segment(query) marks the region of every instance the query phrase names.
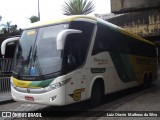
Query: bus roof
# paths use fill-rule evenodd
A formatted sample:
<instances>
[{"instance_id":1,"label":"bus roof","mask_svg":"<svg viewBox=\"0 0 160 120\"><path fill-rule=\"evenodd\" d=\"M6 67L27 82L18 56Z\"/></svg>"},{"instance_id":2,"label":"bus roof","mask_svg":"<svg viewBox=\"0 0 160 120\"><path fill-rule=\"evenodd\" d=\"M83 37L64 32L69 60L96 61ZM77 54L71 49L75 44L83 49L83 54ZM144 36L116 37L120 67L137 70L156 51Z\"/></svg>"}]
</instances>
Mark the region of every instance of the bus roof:
<instances>
[{"instance_id":1,"label":"bus roof","mask_svg":"<svg viewBox=\"0 0 160 120\"><path fill-rule=\"evenodd\" d=\"M98 22L109 27L118 31L118 32L122 32L121 33L134 38L136 39L144 42L155 46L155 43L152 42L143 38L138 35L132 33L126 30L125 29L111 23L103 20L101 19L97 19Z\"/></svg>"},{"instance_id":2,"label":"bus roof","mask_svg":"<svg viewBox=\"0 0 160 120\"><path fill-rule=\"evenodd\" d=\"M84 15L74 15L70 16L63 16L62 18L55 20L49 21L45 21L41 22L41 21L33 23L29 26L25 29L35 28L43 26L46 26L54 24L68 22L73 21L77 19L88 19L96 22L97 19L95 17Z\"/></svg>"},{"instance_id":3,"label":"bus roof","mask_svg":"<svg viewBox=\"0 0 160 120\"><path fill-rule=\"evenodd\" d=\"M156 45L154 43L143 38L135 34L131 33L128 31L120 27L118 27L118 26L103 20L95 17L84 15L74 15L70 16L63 16L61 19L55 20L44 22L38 21L40 22L33 23L28 27L25 29L35 28L43 26L46 26L59 23L69 22L74 21L78 19L84 19L93 21L97 22L102 23L102 24L112 28L115 29L123 34L130 36L136 39L152 45Z\"/></svg>"}]
</instances>

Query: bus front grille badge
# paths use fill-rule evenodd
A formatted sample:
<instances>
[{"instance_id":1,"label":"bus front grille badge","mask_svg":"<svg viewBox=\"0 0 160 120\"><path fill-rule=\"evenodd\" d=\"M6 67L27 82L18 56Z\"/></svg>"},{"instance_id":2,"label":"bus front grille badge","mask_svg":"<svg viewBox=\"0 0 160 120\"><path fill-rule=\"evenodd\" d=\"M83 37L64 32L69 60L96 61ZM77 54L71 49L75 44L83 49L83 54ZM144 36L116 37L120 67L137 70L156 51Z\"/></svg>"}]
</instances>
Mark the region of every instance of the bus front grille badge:
<instances>
[{"instance_id":1,"label":"bus front grille badge","mask_svg":"<svg viewBox=\"0 0 160 120\"><path fill-rule=\"evenodd\" d=\"M26 91L28 93L30 93L30 89L28 87Z\"/></svg>"}]
</instances>

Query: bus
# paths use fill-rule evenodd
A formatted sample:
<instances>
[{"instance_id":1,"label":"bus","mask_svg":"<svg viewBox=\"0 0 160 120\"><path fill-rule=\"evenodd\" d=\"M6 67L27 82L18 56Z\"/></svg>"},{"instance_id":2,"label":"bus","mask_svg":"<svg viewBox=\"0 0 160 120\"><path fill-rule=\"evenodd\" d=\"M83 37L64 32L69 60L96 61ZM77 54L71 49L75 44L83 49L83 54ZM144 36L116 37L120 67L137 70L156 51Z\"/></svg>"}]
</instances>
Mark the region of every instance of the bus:
<instances>
[{"instance_id":1,"label":"bus","mask_svg":"<svg viewBox=\"0 0 160 120\"><path fill-rule=\"evenodd\" d=\"M12 96L15 101L21 101L44 104L59 106L65 105L78 102L85 100L88 100L91 106L95 106L101 103L104 95L141 85L145 88L149 87L152 82L157 79L157 59L156 46L155 44L129 32L119 27L108 22L95 17L93 17L82 15L70 16L62 18L61 19L47 22L38 22L32 24L24 30L20 38L13 38L2 43L1 49L4 56L5 52L5 47L7 43L18 40L17 46L15 51L13 67L11 79L11 92Z\"/></svg>"}]
</instances>

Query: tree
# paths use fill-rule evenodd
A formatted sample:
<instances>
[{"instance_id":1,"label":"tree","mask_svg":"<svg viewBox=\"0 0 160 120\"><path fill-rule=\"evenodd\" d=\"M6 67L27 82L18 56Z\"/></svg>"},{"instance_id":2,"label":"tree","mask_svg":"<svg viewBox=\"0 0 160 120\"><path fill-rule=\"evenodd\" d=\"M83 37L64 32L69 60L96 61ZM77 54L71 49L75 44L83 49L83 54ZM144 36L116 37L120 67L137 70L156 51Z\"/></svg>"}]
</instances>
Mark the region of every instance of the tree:
<instances>
[{"instance_id":1,"label":"tree","mask_svg":"<svg viewBox=\"0 0 160 120\"><path fill-rule=\"evenodd\" d=\"M0 22L2 20L2 16L0 14Z\"/></svg>"},{"instance_id":2,"label":"tree","mask_svg":"<svg viewBox=\"0 0 160 120\"><path fill-rule=\"evenodd\" d=\"M6 30L8 34L9 32L10 34L11 25L11 21L7 21L9 22L6 22L6 24L1 24L2 27L3 25Z\"/></svg>"},{"instance_id":3,"label":"tree","mask_svg":"<svg viewBox=\"0 0 160 120\"><path fill-rule=\"evenodd\" d=\"M32 24L33 23L36 22L40 20L39 17L32 15L34 16L32 16L29 18L28 18Z\"/></svg>"},{"instance_id":4,"label":"tree","mask_svg":"<svg viewBox=\"0 0 160 120\"><path fill-rule=\"evenodd\" d=\"M10 29L11 33L15 33L18 32L17 25L15 24L16 25L12 25Z\"/></svg>"},{"instance_id":5,"label":"tree","mask_svg":"<svg viewBox=\"0 0 160 120\"><path fill-rule=\"evenodd\" d=\"M62 6L62 10L64 13L64 15L85 15L90 13L94 11L95 6L92 1L82 0L69 0L68 2L64 2L64 4Z\"/></svg>"},{"instance_id":6,"label":"tree","mask_svg":"<svg viewBox=\"0 0 160 120\"><path fill-rule=\"evenodd\" d=\"M6 28L2 28L0 31L0 34L7 34L7 32Z\"/></svg>"},{"instance_id":7,"label":"tree","mask_svg":"<svg viewBox=\"0 0 160 120\"><path fill-rule=\"evenodd\" d=\"M1 30L0 29L0 34L6 34L11 35L15 34L19 34L23 31L20 29L18 31L18 28L16 24L15 25L11 25L11 24L10 20L9 22L6 22L6 24L1 24L0 26L3 26Z\"/></svg>"}]
</instances>

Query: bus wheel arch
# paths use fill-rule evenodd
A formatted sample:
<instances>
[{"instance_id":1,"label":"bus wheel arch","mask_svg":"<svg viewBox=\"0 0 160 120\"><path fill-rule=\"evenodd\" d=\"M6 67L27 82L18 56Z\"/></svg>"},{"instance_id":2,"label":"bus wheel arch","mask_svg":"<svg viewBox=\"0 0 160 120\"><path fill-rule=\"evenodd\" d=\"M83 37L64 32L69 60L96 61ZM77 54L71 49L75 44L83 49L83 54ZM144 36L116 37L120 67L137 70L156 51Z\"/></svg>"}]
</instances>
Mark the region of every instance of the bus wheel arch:
<instances>
[{"instance_id":1,"label":"bus wheel arch","mask_svg":"<svg viewBox=\"0 0 160 120\"><path fill-rule=\"evenodd\" d=\"M101 104L105 91L104 81L103 78L96 78L93 83L90 91L90 95L89 104L91 107L95 107L99 105L100 104Z\"/></svg>"}]
</instances>

